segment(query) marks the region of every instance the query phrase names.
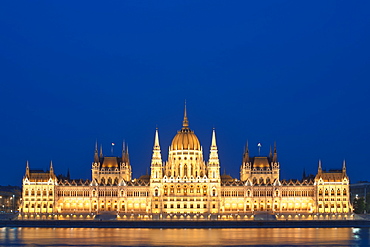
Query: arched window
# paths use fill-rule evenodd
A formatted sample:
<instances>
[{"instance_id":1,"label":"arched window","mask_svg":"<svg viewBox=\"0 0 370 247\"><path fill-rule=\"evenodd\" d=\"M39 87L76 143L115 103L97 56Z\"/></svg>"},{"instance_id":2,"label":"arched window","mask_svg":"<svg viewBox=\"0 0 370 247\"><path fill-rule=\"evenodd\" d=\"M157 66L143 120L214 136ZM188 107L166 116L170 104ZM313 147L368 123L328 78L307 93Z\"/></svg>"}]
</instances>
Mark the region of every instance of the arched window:
<instances>
[{"instance_id":1,"label":"arched window","mask_svg":"<svg viewBox=\"0 0 370 247\"><path fill-rule=\"evenodd\" d=\"M334 196L334 189L332 189L331 192L331 196Z\"/></svg>"},{"instance_id":2,"label":"arched window","mask_svg":"<svg viewBox=\"0 0 370 247\"><path fill-rule=\"evenodd\" d=\"M263 178L261 177L259 180L259 184L263 184L264 182Z\"/></svg>"},{"instance_id":3,"label":"arched window","mask_svg":"<svg viewBox=\"0 0 370 247\"><path fill-rule=\"evenodd\" d=\"M253 184L257 184L257 179L254 177L252 182Z\"/></svg>"},{"instance_id":4,"label":"arched window","mask_svg":"<svg viewBox=\"0 0 370 247\"><path fill-rule=\"evenodd\" d=\"M184 178L185 176L188 177L187 174L188 174L187 171L187 166L185 163L184 168Z\"/></svg>"},{"instance_id":5,"label":"arched window","mask_svg":"<svg viewBox=\"0 0 370 247\"><path fill-rule=\"evenodd\" d=\"M266 180L266 184L270 184L270 179L269 176Z\"/></svg>"},{"instance_id":6,"label":"arched window","mask_svg":"<svg viewBox=\"0 0 370 247\"><path fill-rule=\"evenodd\" d=\"M114 184L118 184L118 178L115 178L114 183Z\"/></svg>"},{"instance_id":7,"label":"arched window","mask_svg":"<svg viewBox=\"0 0 370 247\"><path fill-rule=\"evenodd\" d=\"M159 196L159 192L158 189L155 189L154 196Z\"/></svg>"},{"instance_id":8,"label":"arched window","mask_svg":"<svg viewBox=\"0 0 370 247\"><path fill-rule=\"evenodd\" d=\"M101 184L105 184L105 178L102 178L101 180Z\"/></svg>"},{"instance_id":9,"label":"arched window","mask_svg":"<svg viewBox=\"0 0 370 247\"><path fill-rule=\"evenodd\" d=\"M328 196L328 189L325 189L325 196Z\"/></svg>"},{"instance_id":10,"label":"arched window","mask_svg":"<svg viewBox=\"0 0 370 247\"><path fill-rule=\"evenodd\" d=\"M343 196L346 196L347 194L346 189L343 189Z\"/></svg>"},{"instance_id":11,"label":"arched window","mask_svg":"<svg viewBox=\"0 0 370 247\"><path fill-rule=\"evenodd\" d=\"M216 190L214 188L212 191L212 196L216 196Z\"/></svg>"},{"instance_id":12,"label":"arched window","mask_svg":"<svg viewBox=\"0 0 370 247\"><path fill-rule=\"evenodd\" d=\"M107 183L108 184L112 184L112 178L109 177Z\"/></svg>"},{"instance_id":13,"label":"arched window","mask_svg":"<svg viewBox=\"0 0 370 247\"><path fill-rule=\"evenodd\" d=\"M322 194L322 189L319 190L319 195L322 196L323 192Z\"/></svg>"}]
</instances>

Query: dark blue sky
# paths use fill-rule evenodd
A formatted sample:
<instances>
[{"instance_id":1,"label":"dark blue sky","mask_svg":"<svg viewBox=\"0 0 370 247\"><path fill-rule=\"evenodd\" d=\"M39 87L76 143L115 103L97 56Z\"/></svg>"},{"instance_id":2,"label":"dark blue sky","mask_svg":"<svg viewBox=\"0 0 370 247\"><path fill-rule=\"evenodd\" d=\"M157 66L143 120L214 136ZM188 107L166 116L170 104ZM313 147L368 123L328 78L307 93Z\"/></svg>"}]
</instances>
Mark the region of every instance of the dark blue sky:
<instances>
[{"instance_id":1,"label":"dark blue sky","mask_svg":"<svg viewBox=\"0 0 370 247\"><path fill-rule=\"evenodd\" d=\"M212 129L216 128L222 170L238 178L244 144L248 139L251 155L258 155L257 143L262 142L262 154L267 155L271 143L277 142L282 178L301 178L303 168L309 173L316 173L318 159L322 160L324 168L340 168L345 158L351 181L369 180L370 126L370 26L370 1L270 1L112 1L108 2L76 1L1 1L0 6L0 170L0 185L20 185L25 171L25 164L28 159L31 167L47 169L52 159L57 173L66 173L69 167L72 178L91 178L91 165L95 140L102 144L105 155L110 155L110 142L116 142L114 154L119 156L122 139L128 142L134 178L149 170L155 129L158 125L163 158L167 160L167 151L173 137L181 127L185 98L187 102L190 125L200 139L207 161Z\"/></svg>"}]
</instances>

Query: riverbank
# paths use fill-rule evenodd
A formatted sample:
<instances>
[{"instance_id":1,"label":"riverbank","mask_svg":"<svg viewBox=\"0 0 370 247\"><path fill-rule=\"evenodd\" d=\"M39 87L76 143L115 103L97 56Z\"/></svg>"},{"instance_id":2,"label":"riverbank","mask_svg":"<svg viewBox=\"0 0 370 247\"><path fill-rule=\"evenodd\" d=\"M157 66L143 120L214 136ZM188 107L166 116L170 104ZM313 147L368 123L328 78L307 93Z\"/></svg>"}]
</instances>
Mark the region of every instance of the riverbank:
<instances>
[{"instance_id":1,"label":"riverbank","mask_svg":"<svg viewBox=\"0 0 370 247\"><path fill-rule=\"evenodd\" d=\"M333 228L356 227L370 227L370 221L364 220L327 220L297 221L293 220L281 221L208 221L156 221L152 220L148 221L97 221L75 220L65 220L61 221L57 220L0 220L0 227L29 227L52 228Z\"/></svg>"}]
</instances>

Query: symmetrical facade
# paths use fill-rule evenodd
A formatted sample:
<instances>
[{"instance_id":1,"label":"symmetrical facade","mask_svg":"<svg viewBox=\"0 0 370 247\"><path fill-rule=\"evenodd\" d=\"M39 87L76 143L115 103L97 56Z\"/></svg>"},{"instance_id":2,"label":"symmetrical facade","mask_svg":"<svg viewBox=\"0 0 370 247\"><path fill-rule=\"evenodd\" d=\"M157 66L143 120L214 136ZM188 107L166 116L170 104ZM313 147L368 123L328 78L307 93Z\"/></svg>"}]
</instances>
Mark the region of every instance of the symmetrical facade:
<instances>
[{"instance_id":1,"label":"symmetrical facade","mask_svg":"<svg viewBox=\"0 0 370 247\"><path fill-rule=\"evenodd\" d=\"M28 163L23 181L23 198L20 217L24 219L46 218L59 219L77 218L90 219L103 214L112 214L121 219L251 219L260 214L270 214L279 219L291 219L349 218L352 210L349 198L349 180L344 162L341 170L323 171L320 162L316 176L312 179L294 180L279 180L280 167L275 144L268 157L250 157L247 144L240 170L240 179L220 174L220 166L215 129L213 132L208 162L204 161L202 147L194 131L190 129L186 109L182 127L172 140L167 161L162 161L158 130L155 131L154 146L149 174L133 180L128 150L123 144L122 157L106 157L96 144L92 169L92 180L81 180L57 179L51 163L48 172L30 170Z\"/></svg>"}]
</instances>

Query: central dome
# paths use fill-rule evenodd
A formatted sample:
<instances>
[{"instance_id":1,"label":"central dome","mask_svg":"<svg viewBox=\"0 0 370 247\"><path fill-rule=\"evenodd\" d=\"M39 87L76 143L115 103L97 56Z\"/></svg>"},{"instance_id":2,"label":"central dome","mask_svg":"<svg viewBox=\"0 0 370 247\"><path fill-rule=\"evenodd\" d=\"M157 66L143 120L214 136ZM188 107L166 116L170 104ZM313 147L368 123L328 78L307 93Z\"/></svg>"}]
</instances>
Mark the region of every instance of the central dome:
<instances>
[{"instance_id":1,"label":"central dome","mask_svg":"<svg viewBox=\"0 0 370 247\"><path fill-rule=\"evenodd\" d=\"M199 141L197 137L192 130L189 129L189 123L187 118L186 109L186 105L185 107L183 125L182 129L178 131L178 132L173 139L172 142L170 150L201 150L201 146Z\"/></svg>"}]
</instances>

